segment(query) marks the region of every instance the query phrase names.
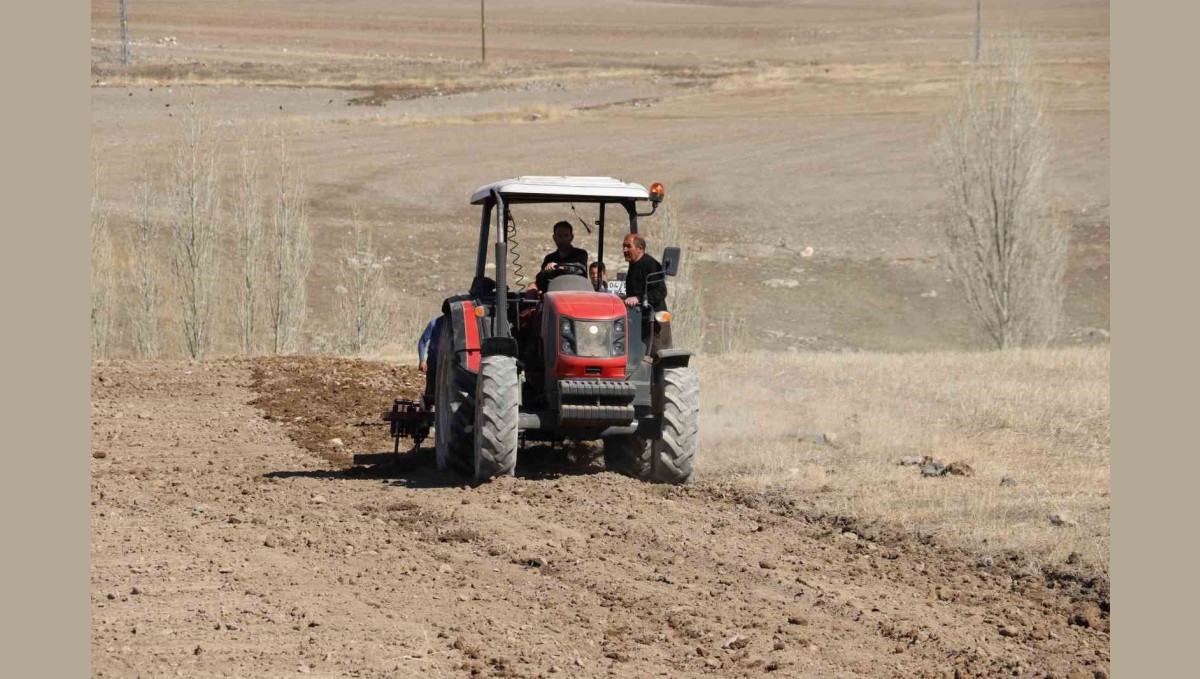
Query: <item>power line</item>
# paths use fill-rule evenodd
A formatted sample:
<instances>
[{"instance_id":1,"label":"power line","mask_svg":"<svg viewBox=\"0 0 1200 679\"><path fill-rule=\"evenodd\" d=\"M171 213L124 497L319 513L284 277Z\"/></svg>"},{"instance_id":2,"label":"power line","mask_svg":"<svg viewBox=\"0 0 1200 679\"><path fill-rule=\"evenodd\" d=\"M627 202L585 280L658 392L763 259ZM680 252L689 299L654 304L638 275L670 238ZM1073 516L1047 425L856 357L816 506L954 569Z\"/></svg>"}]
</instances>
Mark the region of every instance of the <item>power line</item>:
<instances>
[{"instance_id":1,"label":"power line","mask_svg":"<svg viewBox=\"0 0 1200 679\"><path fill-rule=\"evenodd\" d=\"M976 0L977 9L974 48L974 61L978 62L980 58L981 48L981 35L982 13L982 0Z\"/></svg>"}]
</instances>

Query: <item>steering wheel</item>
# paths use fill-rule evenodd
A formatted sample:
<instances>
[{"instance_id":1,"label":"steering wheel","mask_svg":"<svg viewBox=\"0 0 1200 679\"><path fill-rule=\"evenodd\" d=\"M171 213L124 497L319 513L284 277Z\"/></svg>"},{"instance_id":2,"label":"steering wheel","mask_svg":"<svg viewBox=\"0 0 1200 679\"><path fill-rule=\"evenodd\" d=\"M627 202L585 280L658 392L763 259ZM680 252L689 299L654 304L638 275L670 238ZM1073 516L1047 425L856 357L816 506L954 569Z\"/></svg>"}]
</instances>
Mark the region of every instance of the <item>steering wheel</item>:
<instances>
[{"instance_id":1,"label":"steering wheel","mask_svg":"<svg viewBox=\"0 0 1200 679\"><path fill-rule=\"evenodd\" d=\"M556 268L546 273L551 278L561 275L575 275L587 277L587 267L576 262L557 263Z\"/></svg>"}]
</instances>

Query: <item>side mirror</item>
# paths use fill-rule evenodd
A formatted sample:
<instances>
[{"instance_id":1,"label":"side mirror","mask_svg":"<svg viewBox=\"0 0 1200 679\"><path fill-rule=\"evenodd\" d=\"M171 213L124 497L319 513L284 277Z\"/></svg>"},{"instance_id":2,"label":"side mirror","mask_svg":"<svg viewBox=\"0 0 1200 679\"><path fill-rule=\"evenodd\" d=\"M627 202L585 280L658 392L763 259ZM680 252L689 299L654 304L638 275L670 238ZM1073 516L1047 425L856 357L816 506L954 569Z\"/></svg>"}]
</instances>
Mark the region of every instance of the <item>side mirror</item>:
<instances>
[{"instance_id":1,"label":"side mirror","mask_svg":"<svg viewBox=\"0 0 1200 679\"><path fill-rule=\"evenodd\" d=\"M678 272L681 256L681 249L675 246L671 246L664 249L662 259L663 273L667 276L676 276Z\"/></svg>"}]
</instances>

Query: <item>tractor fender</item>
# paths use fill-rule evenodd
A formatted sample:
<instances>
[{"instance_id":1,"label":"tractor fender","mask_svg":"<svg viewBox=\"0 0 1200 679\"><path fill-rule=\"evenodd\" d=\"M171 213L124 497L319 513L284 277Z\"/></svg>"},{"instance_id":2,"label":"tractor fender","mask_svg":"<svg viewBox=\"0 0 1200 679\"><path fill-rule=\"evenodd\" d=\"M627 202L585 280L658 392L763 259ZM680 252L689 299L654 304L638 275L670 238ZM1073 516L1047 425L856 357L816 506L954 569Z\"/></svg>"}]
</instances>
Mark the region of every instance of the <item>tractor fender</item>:
<instances>
[{"instance_id":1,"label":"tractor fender","mask_svg":"<svg viewBox=\"0 0 1200 679\"><path fill-rule=\"evenodd\" d=\"M691 357L694 355L692 351L684 349L665 349L658 351L653 364L655 369L665 368L688 367Z\"/></svg>"},{"instance_id":2,"label":"tractor fender","mask_svg":"<svg viewBox=\"0 0 1200 679\"><path fill-rule=\"evenodd\" d=\"M476 302L468 296L458 296L445 299L443 306L444 322L449 324L453 355L460 365L473 373L478 373L481 363L481 340L483 336L482 319L475 315Z\"/></svg>"},{"instance_id":3,"label":"tractor fender","mask_svg":"<svg viewBox=\"0 0 1200 679\"><path fill-rule=\"evenodd\" d=\"M481 342L481 349L483 357L500 355L514 358L518 358L518 344L516 339L509 337L484 337Z\"/></svg>"}]
</instances>

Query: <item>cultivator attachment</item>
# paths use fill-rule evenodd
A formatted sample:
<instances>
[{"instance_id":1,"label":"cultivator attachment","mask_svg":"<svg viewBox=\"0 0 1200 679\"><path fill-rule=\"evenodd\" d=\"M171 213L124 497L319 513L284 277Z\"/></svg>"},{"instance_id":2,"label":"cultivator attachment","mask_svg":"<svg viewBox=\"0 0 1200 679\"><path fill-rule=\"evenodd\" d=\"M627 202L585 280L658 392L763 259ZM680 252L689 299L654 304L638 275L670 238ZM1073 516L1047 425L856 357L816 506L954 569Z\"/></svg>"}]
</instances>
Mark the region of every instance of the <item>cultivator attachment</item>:
<instances>
[{"instance_id":1,"label":"cultivator attachment","mask_svg":"<svg viewBox=\"0 0 1200 679\"><path fill-rule=\"evenodd\" d=\"M433 411L425 403L408 399L396 399L390 411L382 413L382 419L390 423L390 435L395 439L393 454L398 458L399 454L400 438L405 437L412 439L414 445L412 452L418 452L423 441L428 438L433 420Z\"/></svg>"}]
</instances>

